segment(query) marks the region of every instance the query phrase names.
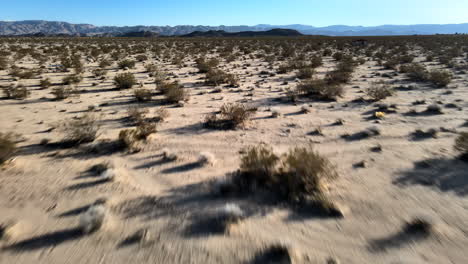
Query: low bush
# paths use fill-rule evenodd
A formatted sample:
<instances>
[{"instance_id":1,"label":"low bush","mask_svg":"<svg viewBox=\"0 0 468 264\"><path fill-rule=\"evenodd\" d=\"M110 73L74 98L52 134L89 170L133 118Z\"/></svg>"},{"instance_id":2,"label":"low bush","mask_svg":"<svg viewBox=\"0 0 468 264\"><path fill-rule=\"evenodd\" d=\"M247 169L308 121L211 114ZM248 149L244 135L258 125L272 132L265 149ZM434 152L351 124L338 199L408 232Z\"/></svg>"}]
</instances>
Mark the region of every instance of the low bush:
<instances>
[{"instance_id":1,"label":"low bush","mask_svg":"<svg viewBox=\"0 0 468 264\"><path fill-rule=\"evenodd\" d=\"M21 100L25 99L29 96L30 92L27 89L27 88L22 85L13 85L13 84L6 87L3 87L3 92L6 98L10 99L14 99Z\"/></svg>"},{"instance_id":2,"label":"low bush","mask_svg":"<svg viewBox=\"0 0 468 264\"><path fill-rule=\"evenodd\" d=\"M44 78L46 79L41 79L40 81L40 85L41 89L46 89L50 87L51 85L50 79L48 78Z\"/></svg>"},{"instance_id":3,"label":"low bush","mask_svg":"<svg viewBox=\"0 0 468 264\"><path fill-rule=\"evenodd\" d=\"M206 73L206 77L205 84L210 85L217 86L221 84L225 84L226 83L234 87L239 85L238 80L236 76L232 74L229 74L221 70L217 69L211 69Z\"/></svg>"},{"instance_id":4,"label":"low bush","mask_svg":"<svg viewBox=\"0 0 468 264\"><path fill-rule=\"evenodd\" d=\"M71 75L64 77L62 80L62 84L66 85L77 84L81 82L82 81L82 77L78 75Z\"/></svg>"},{"instance_id":5,"label":"low bush","mask_svg":"<svg viewBox=\"0 0 468 264\"><path fill-rule=\"evenodd\" d=\"M15 136L11 133L4 133L0 132L0 165L4 164L7 161L13 157L17 150L17 148L15 140Z\"/></svg>"},{"instance_id":6,"label":"low bush","mask_svg":"<svg viewBox=\"0 0 468 264\"><path fill-rule=\"evenodd\" d=\"M77 88L72 86L57 86L59 87L54 87L51 92L55 97L56 100L63 100L72 96L76 96L79 95L79 92Z\"/></svg>"},{"instance_id":7,"label":"low bush","mask_svg":"<svg viewBox=\"0 0 468 264\"><path fill-rule=\"evenodd\" d=\"M129 89L133 87L136 83L136 81L135 76L131 73L120 73L122 74L117 74L114 79L117 89Z\"/></svg>"},{"instance_id":8,"label":"low bush","mask_svg":"<svg viewBox=\"0 0 468 264\"><path fill-rule=\"evenodd\" d=\"M307 79L312 78L313 74L314 74L314 70L311 68L302 68L297 72L296 77L300 79Z\"/></svg>"},{"instance_id":9,"label":"low bush","mask_svg":"<svg viewBox=\"0 0 468 264\"><path fill-rule=\"evenodd\" d=\"M395 93L391 86L382 82L378 82L380 83L372 83L370 87L370 88L367 89L366 93L371 99L375 101L379 101L391 96Z\"/></svg>"},{"instance_id":10,"label":"low bush","mask_svg":"<svg viewBox=\"0 0 468 264\"><path fill-rule=\"evenodd\" d=\"M433 70L429 72L429 75L428 80L436 86L439 87L445 87L451 82L452 76L449 71L443 70Z\"/></svg>"},{"instance_id":11,"label":"low bush","mask_svg":"<svg viewBox=\"0 0 468 264\"><path fill-rule=\"evenodd\" d=\"M205 118L204 126L208 128L221 129L232 129L236 128L241 127L247 122L252 115L253 115L254 111L241 104L230 103L228 104L224 104L221 108L219 114L210 114Z\"/></svg>"},{"instance_id":12,"label":"low bush","mask_svg":"<svg viewBox=\"0 0 468 264\"><path fill-rule=\"evenodd\" d=\"M426 68L421 64L417 63L413 63L409 64L400 66L400 72L402 73L406 73L410 80L417 81L417 82L426 81L428 78L428 72Z\"/></svg>"},{"instance_id":13,"label":"low bush","mask_svg":"<svg viewBox=\"0 0 468 264\"><path fill-rule=\"evenodd\" d=\"M99 127L99 121L96 115L90 114L85 114L85 115L77 119L72 120L65 123L63 130L66 134L64 141L70 144L75 145L92 142L98 137Z\"/></svg>"},{"instance_id":14,"label":"low bush","mask_svg":"<svg viewBox=\"0 0 468 264\"><path fill-rule=\"evenodd\" d=\"M329 83L325 80L319 79L312 79L299 83L296 88L296 92L300 95L303 95L309 97L320 100L335 100L338 98L343 96L344 92L343 86L339 84Z\"/></svg>"},{"instance_id":15,"label":"low bush","mask_svg":"<svg viewBox=\"0 0 468 264\"><path fill-rule=\"evenodd\" d=\"M198 58L196 61L196 66L198 69L200 73L206 73L213 69L214 68L219 65L219 60L215 58L209 59L211 60L207 60L204 58Z\"/></svg>"},{"instance_id":16,"label":"low bush","mask_svg":"<svg viewBox=\"0 0 468 264\"><path fill-rule=\"evenodd\" d=\"M169 103L178 103L187 100L189 96L188 92L184 89L182 85L175 81L176 82L168 83L163 83L156 88L162 93L163 93L166 99Z\"/></svg>"},{"instance_id":17,"label":"low bush","mask_svg":"<svg viewBox=\"0 0 468 264\"><path fill-rule=\"evenodd\" d=\"M137 101L140 102L146 102L151 100L152 98L152 94L151 90L143 88L138 88L140 89L134 89L134 95Z\"/></svg>"},{"instance_id":18,"label":"low bush","mask_svg":"<svg viewBox=\"0 0 468 264\"><path fill-rule=\"evenodd\" d=\"M325 190L326 182L334 179L338 177L336 170L329 160L313 150L311 147L297 147L292 149L287 153L281 156L274 154L270 147L261 145L248 148L241 157L241 163L239 172L235 174L232 180L235 189L240 192L247 191L253 191L257 188L269 191L291 201L303 201L309 196L319 195L323 194Z\"/></svg>"},{"instance_id":19,"label":"low bush","mask_svg":"<svg viewBox=\"0 0 468 264\"><path fill-rule=\"evenodd\" d=\"M466 161L468 161L468 132L463 132L456 138L454 147L455 149L456 150L461 153L461 158Z\"/></svg>"},{"instance_id":20,"label":"low bush","mask_svg":"<svg viewBox=\"0 0 468 264\"><path fill-rule=\"evenodd\" d=\"M118 63L118 67L121 69L125 69L126 68L130 69L134 68L136 63L134 62L136 61L125 59L127 60L123 60Z\"/></svg>"}]
</instances>

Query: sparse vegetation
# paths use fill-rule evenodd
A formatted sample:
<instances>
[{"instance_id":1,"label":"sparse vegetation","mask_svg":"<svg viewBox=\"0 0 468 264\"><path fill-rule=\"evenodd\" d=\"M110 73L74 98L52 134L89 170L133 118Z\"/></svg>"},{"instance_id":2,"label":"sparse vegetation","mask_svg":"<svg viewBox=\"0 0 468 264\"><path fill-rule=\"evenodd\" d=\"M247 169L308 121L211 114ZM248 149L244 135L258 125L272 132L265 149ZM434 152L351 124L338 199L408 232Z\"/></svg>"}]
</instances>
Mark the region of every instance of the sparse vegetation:
<instances>
[{"instance_id":1,"label":"sparse vegetation","mask_svg":"<svg viewBox=\"0 0 468 264\"><path fill-rule=\"evenodd\" d=\"M468 161L468 132L461 132L459 136L456 138L455 143L455 147L454 145L455 150L456 150L461 153L461 158L466 161Z\"/></svg>"},{"instance_id":2,"label":"sparse vegetation","mask_svg":"<svg viewBox=\"0 0 468 264\"><path fill-rule=\"evenodd\" d=\"M13 155L17 152L17 148L14 134L10 133L4 133L0 132L0 166L13 157Z\"/></svg>"},{"instance_id":3,"label":"sparse vegetation","mask_svg":"<svg viewBox=\"0 0 468 264\"><path fill-rule=\"evenodd\" d=\"M378 83L375 83L371 84L371 86L366 92L369 97L373 100L375 101L379 101L391 96L394 94L394 90L392 89L390 85L389 85L382 82Z\"/></svg>"},{"instance_id":4,"label":"sparse vegetation","mask_svg":"<svg viewBox=\"0 0 468 264\"><path fill-rule=\"evenodd\" d=\"M85 114L80 118L69 121L64 125L63 130L66 134L64 141L69 144L76 145L92 142L98 137L98 133L100 127L98 117L92 114Z\"/></svg>"},{"instance_id":5,"label":"sparse vegetation","mask_svg":"<svg viewBox=\"0 0 468 264\"><path fill-rule=\"evenodd\" d=\"M14 85L12 84L6 87L3 87L3 91L6 98L10 99L14 99L21 100L26 99L29 95L30 93L27 88L22 85Z\"/></svg>"},{"instance_id":6,"label":"sparse vegetation","mask_svg":"<svg viewBox=\"0 0 468 264\"><path fill-rule=\"evenodd\" d=\"M122 74L117 74L114 79L117 89L129 89L133 87L136 83L136 81L135 76L131 73L120 73Z\"/></svg>"},{"instance_id":7,"label":"sparse vegetation","mask_svg":"<svg viewBox=\"0 0 468 264\"><path fill-rule=\"evenodd\" d=\"M254 111L241 104L234 104L224 104L221 108L219 114L210 114L206 117L204 125L208 128L221 129L233 129L244 126L251 116L253 115Z\"/></svg>"}]
</instances>

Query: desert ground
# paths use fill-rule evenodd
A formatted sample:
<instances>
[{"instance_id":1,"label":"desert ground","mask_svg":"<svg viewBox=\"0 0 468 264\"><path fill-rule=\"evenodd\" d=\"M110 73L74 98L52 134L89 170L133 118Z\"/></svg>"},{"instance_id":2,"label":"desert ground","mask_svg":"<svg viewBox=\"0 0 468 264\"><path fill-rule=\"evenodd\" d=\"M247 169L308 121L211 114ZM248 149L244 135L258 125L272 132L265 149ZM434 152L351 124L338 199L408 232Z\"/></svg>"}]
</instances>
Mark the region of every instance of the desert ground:
<instances>
[{"instance_id":1,"label":"desert ground","mask_svg":"<svg viewBox=\"0 0 468 264\"><path fill-rule=\"evenodd\" d=\"M468 38L463 36L365 38L346 38L173 39L77 38L0 38L0 84L5 92L0 104L0 132L7 133L17 148L4 160L0 172L0 263L381 263L468 263L468 165L456 143L468 129ZM231 179L251 172L240 165L252 146L263 146L279 157L296 147L312 150L327 161L337 177L322 179L309 190L310 181L300 181L294 188L283 185L283 180L258 181L247 179L248 184L225 190ZM237 122L223 115L222 106L236 106L246 116ZM119 87L116 77L129 72L136 80ZM308 175L321 175L312 165L301 163ZM147 116L131 119L128 110ZM273 190L286 189L287 199ZM319 195L327 203L328 207L316 201ZM290 175L298 175L297 171L288 166ZM66 76L77 77L66 85ZM143 126L151 131L142 135ZM182 92L174 97L170 91ZM81 139L91 131L92 137Z\"/></svg>"}]
</instances>

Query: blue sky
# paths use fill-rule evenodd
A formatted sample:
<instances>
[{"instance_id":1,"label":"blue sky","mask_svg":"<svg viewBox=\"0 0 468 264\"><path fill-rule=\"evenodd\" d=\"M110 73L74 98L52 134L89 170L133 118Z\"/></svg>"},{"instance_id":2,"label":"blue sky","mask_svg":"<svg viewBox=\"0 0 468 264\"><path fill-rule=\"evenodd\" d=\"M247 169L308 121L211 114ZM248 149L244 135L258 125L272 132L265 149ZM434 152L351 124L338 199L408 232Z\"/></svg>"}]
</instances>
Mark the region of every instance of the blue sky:
<instances>
[{"instance_id":1,"label":"blue sky","mask_svg":"<svg viewBox=\"0 0 468 264\"><path fill-rule=\"evenodd\" d=\"M427 24L468 23L468 0L193 0L72 0L0 0L0 20L45 20L64 21L74 23L88 23L98 25L242 25L269 24L279 25L290 24L304 24L316 26L336 25L340 24L369 26L387 24Z\"/></svg>"}]
</instances>

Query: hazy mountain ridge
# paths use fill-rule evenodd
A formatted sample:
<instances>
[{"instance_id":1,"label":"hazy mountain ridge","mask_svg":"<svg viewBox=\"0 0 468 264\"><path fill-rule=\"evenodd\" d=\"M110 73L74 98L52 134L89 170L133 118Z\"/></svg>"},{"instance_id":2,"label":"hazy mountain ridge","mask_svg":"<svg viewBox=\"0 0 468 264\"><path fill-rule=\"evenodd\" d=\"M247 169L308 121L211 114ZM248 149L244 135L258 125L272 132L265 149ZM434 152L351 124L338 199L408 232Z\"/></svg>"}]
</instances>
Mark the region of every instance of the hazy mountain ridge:
<instances>
[{"instance_id":1,"label":"hazy mountain ridge","mask_svg":"<svg viewBox=\"0 0 468 264\"><path fill-rule=\"evenodd\" d=\"M202 32L211 31L239 32L248 31L265 31L277 28L296 30L303 34L308 35L350 36L395 35L432 34L443 34L468 33L468 23L462 24L446 24L442 25L436 24L404 25L386 25L369 27L361 26L356 26L336 25L324 27L317 27L297 24L291 25L273 25L263 24L252 26L241 25L237 26L213 26L191 25L169 26L125 26L121 27L115 26L96 26L89 24L73 24L65 22L34 20L26 21L0 21L0 35L30 35L39 33L48 34L89 35L123 35L130 32L153 32L165 36L184 35L198 31Z\"/></svg>"}]
</instances>

